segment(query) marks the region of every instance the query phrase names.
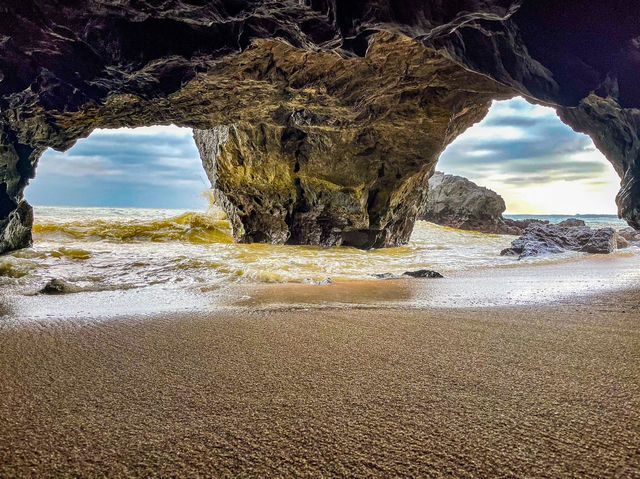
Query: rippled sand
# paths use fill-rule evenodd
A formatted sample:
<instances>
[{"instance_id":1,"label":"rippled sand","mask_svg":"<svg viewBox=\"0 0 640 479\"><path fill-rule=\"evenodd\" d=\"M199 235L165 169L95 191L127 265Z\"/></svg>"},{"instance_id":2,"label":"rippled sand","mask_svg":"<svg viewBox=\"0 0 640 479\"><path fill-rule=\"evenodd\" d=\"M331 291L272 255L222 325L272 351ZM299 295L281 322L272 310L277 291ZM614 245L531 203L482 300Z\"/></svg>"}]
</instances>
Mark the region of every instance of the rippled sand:
<instances>
[{"instance_id":1,"label":"rippled sand","mask_svg":"<svg viewBox=\"0 0 640 479\"><path fill-rule=\"evenodd\" d=\"M638 477L640 470L640 290L544 305L473 309L331 309L300 311L249 309L236 313L220 312L83 322L60 320L21 324L0 322L0 477L112 476L334 477L338 476L571 477Z\"/></svg>"}]
</instances>

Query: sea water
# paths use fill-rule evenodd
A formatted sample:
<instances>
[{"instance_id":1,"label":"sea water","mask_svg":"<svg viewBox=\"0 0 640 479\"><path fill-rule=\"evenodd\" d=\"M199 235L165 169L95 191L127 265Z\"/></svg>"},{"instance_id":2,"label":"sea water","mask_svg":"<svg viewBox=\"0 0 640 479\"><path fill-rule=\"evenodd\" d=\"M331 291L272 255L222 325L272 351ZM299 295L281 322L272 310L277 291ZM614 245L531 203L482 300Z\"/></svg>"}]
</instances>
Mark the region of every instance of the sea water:
<instances>
[{"instance_id":1,"label":"sea water","mask_svg":"<svg viewBox=\"0 0 640 479\"><path fill-rule=\"evenodd\" d=\"M375 279L378 274L400 275L405 271L431 269L447 275L490 268L518 267L535 264L554 264L580 260L588 255L575 252L519 260L509 256L500 256L500 251L509 246L515 236L486 234L452 229L421 221L417 222L410 241L406 246L365 251L349 247L331 247L255 244L238 244L233 241L230 224L223 212L211 207L208 211L192 211L157 209L50 207L36 206L32 247L0 257L0 285L4 294L29 296L36 302L36 293L52 278L65 280L75 294L65 296L104 298L102 307L109 309L115 295L97 293L116 292L129 303L146 302L146 309L167 301L169 309L190 295L222 290L232 284L299 283L344 282ZM624 228L626 224L613 216L582 216L588 226ZM556 223L569 217L563 216L537 217ZM640 249L632 246L624 255L640 253Z\"/></svg>"}]
</instances>

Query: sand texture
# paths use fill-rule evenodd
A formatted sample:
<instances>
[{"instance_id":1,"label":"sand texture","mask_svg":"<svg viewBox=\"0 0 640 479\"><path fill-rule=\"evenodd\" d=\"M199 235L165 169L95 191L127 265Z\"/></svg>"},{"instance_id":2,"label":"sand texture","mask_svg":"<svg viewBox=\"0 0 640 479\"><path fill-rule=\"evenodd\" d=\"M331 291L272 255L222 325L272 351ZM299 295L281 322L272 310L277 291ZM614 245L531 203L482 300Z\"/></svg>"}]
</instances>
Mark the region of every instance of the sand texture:
<instances>
[{"instance_id":1,"label":"sand texture","mask_svg":"<svg viewBox=\"0 0 640 479\"><path fill-rule=\"evenodd\" d=\"M106 476L221 477L394 477L537 477L640 478L640 293L627 292L552 306L467 310L366 309L216 313L199 316L173 316L93 321L45 321L18 326L0 321L0 477Z\"/></svg>"}]
</instances>

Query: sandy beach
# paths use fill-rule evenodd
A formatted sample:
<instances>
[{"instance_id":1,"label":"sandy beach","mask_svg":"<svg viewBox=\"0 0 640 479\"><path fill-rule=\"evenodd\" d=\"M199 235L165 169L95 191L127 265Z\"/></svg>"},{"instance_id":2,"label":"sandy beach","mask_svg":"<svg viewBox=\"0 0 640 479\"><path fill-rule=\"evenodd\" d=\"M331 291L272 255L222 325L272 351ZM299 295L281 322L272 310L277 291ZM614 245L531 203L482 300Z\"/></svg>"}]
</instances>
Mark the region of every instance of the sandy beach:
<instances>
[{"instance_id":1,"label":"sandy beach","mask_svg":"<svg viewBox=\"0 0 640 479\"><path fill-rule=\"evenodd\" d=\"M22 324L0 322L0 476L5 477L150 477L395 477L640 477L640 289L533 306L446 309L371 308L290 310L280 309L121 318L88 322L56 320Z\"/></svg>"}]
</instances>

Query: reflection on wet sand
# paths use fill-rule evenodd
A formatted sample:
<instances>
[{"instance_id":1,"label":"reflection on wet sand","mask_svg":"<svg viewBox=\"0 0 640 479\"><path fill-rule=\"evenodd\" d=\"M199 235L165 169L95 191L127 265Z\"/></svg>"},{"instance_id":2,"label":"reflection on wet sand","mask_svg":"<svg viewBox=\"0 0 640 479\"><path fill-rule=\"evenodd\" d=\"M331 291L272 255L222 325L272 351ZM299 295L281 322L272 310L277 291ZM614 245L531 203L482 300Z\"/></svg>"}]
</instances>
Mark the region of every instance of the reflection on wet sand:
<instances>
[{"instance_id":1,"label":"reflection on wet sand","mask_svg":"<svg viewBox=\"0 0 640 479\"><path fill-rule=\"evenodd\" d=\"M278 306L292 307L299 305L304 308L312 305L343 305L374 306L383 303L411 302L415 295L415 280L397 279L389 280L362 280L341 282L325 285L303 284L299 283L273 284L260 284L252 285L252 291L234 304L243 307L257 308Z\"/></svg>"}]
</instances>

